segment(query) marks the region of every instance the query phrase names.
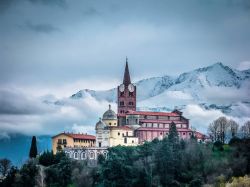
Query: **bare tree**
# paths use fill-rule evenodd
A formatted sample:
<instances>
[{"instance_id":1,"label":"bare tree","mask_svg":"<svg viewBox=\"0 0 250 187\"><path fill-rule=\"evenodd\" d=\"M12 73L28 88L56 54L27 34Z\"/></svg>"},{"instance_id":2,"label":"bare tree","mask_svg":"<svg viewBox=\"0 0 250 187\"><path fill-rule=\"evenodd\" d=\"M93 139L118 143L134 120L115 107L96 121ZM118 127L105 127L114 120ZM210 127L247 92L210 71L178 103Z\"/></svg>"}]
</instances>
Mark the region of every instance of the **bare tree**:
<instances>
[{"instance_id":1,"label":"bare tree","mask_svg":"<svg viewBox=\"0 0 250 187\"><path fill-rule=\"evenodd\" d=\"M242 132L244 137L249 137L250 135L250 121L247 121L241 128L241 132Z\"/></svg>"},{"instance_id":2,"label":"bare tree","mask_svg":"<svg viewBox=\"0 0 250 187\"><path fill-rule=\"evenodd\" d=\"M218 119L213 122L216 123L218 125L219 139L224 145L225 142L225 138L226 132L229 126L228 120L224 117L219 117Z\"/></svg>"},{"instance_id":3,"label":"bare tree","mask_svg":"<svg viewBox=\"0 0 250 187\"><path fill-rule=\"evenodd\" d=\"M210 124L208 128L208 134L210 134L210 136L213 142L217 141L219 136L218 135L218 124L217 124L213 122L213 123Z\"/></svg>"},{"instance_id":4,"label":"bare tree","mask_svg":"<svg viewBox=\"0 0 250 187\"><path fill-rule=\"evenodd\" d=\"M11 161L7 159L3 158L5 159L0 159L0 172L3 176L7 175L8 172L11 167Z\"/></svg>"},{"instance_id":5,"label":"bare tree","mask_svg":"<svg viewBox=\"0 0 250 187\"><path fill-rule=\"evenodd\" d=\"M233 137L235 137L237 134L239 126L239 124L235 121L231 119L231 120L228 121L232 136Z\"/></svg>"},{"instance_id":6,"label":"bare tree","mask_svg":"<svg viewBox=\"0 0 250 187\"><path fill-rule=\"evenodd\" d=\"M228 129L229 125L228 120L224 117L220 117L214 121L209 125L208 130L211 137L213 141L221 141L224 145L225 141L226 132Z\"/></svg>"}]
</instances>

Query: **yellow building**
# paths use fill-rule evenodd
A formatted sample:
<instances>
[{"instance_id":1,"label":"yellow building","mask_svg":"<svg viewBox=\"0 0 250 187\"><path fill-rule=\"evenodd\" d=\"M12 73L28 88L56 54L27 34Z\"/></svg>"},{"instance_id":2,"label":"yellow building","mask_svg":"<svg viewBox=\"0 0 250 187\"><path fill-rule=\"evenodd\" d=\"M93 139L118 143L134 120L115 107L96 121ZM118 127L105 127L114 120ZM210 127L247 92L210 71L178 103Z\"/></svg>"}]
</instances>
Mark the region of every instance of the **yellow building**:
<instances>
[{"instance_id":1,"label":"yellow building","mask_svg":"<svg viewBox=\"0 0 250 187\"><path fill-rule=\"evenodd\" d=\"M136 137L135 138L133 129L132 129L127 126L120 126L116 127L110 127L110 139L109 137L110 144L109 142L110 147L117 146L117 145L126 146L134 146L138 145L138 137Z\"/></svg>"},{"instance_id":2,"label":"yellow building","mask_svg":"<svg viewBox=\"0 0 250 187\"><path fill-rule=\"evenodd\" d=\"M59 134L52 137L52 145L53 153L56 154L56 152L65 148L78 148L95 147L95 145L96 137L92 135L84 134L63 133L62 133Z\"/></svg>"},{"instance_id":3,"label":"yellow building","mask_svg":"<svg viewBox=\"0 0 250 187\"><path fill-rule=\"evenodd\" d=\"M102 121L108 126L112 126L110 127L114 126L117 126L117 116L115 112L111 109L111 105L109 105L109 109L103 114Z\"/></svg>"}]
</instances>

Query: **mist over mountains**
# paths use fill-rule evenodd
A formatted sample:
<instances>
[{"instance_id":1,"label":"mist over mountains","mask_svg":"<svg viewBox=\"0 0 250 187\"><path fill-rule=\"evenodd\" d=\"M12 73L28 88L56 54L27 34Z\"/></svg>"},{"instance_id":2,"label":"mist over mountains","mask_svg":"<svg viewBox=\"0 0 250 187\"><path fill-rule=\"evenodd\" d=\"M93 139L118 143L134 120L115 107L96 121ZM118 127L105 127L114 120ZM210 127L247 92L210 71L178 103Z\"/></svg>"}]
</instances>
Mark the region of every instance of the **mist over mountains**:
<instances>
[{"instance_id":1,"label":"mist over mountains","mask_svg":"<svg viewBox=\"0 0 250 187\"><path fill-rule=\"evenodd\" d=\"M219 62L207 67L197 69L189 72L183 73L176 77L167 76L149 78L141 80L135 83L137 87L137 103L138 110L170 111L174 109L174 108L185 109L188 104L197 104L206 110L214 109L222 112L222 113L236 117L248 117L249 115L250 97L248 93L250 93L250 70L239 71L226 66ZM117 95L116 87L110 90L100 91L91 90L87 89L81 90L70 97L71 99L78 100L88 97L92 97L99 101L105 101L113 103L116 103ZM55 101L55 104L62 105L68 103L63 100ZM244 106L247 111L238 112L239 109Z\"/></svg>"}]
</instances>

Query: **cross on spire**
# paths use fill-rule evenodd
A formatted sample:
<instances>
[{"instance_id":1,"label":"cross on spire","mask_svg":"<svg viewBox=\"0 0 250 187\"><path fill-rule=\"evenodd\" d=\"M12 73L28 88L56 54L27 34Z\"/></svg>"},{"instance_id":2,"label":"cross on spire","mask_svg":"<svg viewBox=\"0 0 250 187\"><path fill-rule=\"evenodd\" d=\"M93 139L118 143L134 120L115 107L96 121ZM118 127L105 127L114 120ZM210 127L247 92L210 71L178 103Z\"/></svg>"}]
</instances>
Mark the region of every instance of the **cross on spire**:
<instances>
[{"instance_id":1,"label":"cross on spire","mask_svg":"<svg viewBox=\"0 0 250 187\"><path fill-rule=\"evenodd\" d=\"M131 84L130 76L129 72L128 63L128 59L126 56L126 62L124 76L123 83L126 87L127 86L130 84Z\"/></svg>"}]
</instances>

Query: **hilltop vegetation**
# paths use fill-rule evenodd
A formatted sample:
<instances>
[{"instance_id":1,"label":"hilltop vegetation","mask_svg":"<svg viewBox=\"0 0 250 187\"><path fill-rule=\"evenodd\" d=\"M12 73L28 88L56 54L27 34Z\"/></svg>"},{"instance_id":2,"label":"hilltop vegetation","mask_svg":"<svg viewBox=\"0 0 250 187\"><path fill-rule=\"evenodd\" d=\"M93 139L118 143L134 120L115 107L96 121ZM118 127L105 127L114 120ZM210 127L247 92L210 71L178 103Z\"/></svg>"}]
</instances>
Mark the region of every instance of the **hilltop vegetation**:
<instances>
[{"instance_id":1,"label":"hilltop vegetation","mask_svg":"<svg viewBox=\"0 0 250 187\"><path fill-rule=\"evenodd\" d=\"M109 156L105 160L103 156L99 156L97 165L93 167L88 165L87 161L78 161L69 159L64 153L59 153L55 155L51 152L47 151L35 159L31 159L19 169L15 167L8 169L5 179L0 184L0 186L6 187L53 186L112 186L118 187L163 186L192 186L197 187L205 185L220 186L233 186L240 183L246 186L250 184L248 175L250 172L250 139L245 138L243 139L233 138L228 145L224 145L220 142L209 144L198 143L194 136L188 141L179 140L175 125L172 125L169 136L161 141L156 139L152 141L136 147L124 147L120 146L109 148Z\"/></svg>"}]
</instances>

